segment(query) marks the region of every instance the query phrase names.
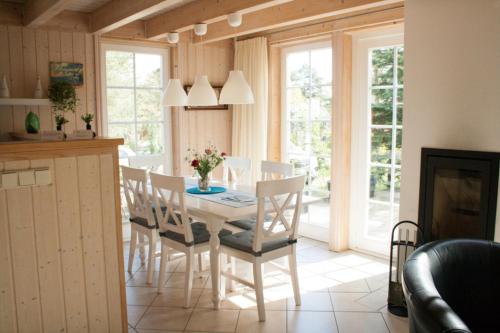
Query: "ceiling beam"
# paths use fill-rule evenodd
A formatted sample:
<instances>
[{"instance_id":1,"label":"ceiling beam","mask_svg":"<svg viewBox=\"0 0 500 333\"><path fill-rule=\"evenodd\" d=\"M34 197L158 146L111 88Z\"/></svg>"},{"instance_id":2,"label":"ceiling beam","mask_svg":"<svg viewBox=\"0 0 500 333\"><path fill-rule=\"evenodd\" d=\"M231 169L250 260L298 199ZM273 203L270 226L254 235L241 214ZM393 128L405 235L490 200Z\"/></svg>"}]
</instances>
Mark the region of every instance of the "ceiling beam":
<instances>
[{"instance_id":1,"label":"ceiling beam","mask_svg":"<svg viewBox=\"0 0 500 333\"><path fill-rule=\"evenodd\" d=\"M324 22L312 24L306 26L298 27L282 31L266 34L264 35L270 44L289 43L297 40L301 40L309 38L313 38L341 31L348 31L375 26L400 23L404 20L404 6L401 6L367 13L355 14L348 17L337 18Z\"/></svg>"},{"instance_id":2,"label":"ceiling beam","mask_svg":"<svg viewBox=\"0 0 500 333\"><path fill-rule=\"evenodd\" d=\"M91 32L100 34L108 32L135 21L154 14L181 2L181 0L144 0L140 1L136 0L112 0L91 13L90 18Z\"/></svg>"},{"instance_id":3,"label":"ceiling beam","mask_svg":"<svg viewBox=\"0 0 500 333\"><path fill-rule=\"evenodd\" d=\"M180 32L192 29L195 23L211 23L223 20L231 13L240 12L244 14L267 8L292 1L293 0L198 0L146 20L145 24L146 30L146 38L153 39L164 37L169 32L175 31Z\"/></svg>"},{"instance_id":4,"label":"ceiling beam","mask_svg":"<svg viewBox=\"0 0 500 333\"><path fill-rule=\"evenodd\" d=\"M193 36L193 43L198 44L202 44L216 41L245 35L282 27L298 24L321 19L337 15L399 3L403 4L403 0L295 0L292 2L283 4L245 15L241 26L236 28L231 27L225 22L217 22L209 25L207 34L201 37Z\"/></svg>"},{"instance_id":5,"label":"ceiling beam","mask_svg":"<svg viewBox=\"0 0 500 333\"><path fill-rule=\"evenodd\" d=\"M41 25L45 23L58 14L64 10L67 5L72 1L70 0L28 0L24 6L23 13L23 24L28 27L36 27Z\"/></svg>"}]
</instances>

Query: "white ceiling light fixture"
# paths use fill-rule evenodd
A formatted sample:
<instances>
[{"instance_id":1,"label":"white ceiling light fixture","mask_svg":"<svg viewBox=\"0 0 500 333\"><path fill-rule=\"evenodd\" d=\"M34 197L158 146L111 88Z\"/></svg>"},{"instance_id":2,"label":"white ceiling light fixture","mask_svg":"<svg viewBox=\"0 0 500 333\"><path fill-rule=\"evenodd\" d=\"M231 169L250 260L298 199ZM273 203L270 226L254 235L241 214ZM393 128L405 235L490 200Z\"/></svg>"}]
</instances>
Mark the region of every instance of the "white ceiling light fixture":
<instances>
[{"instance_id":1,"label":"white ceiling light fixture","mask_svg":"<svg viewBox=\"0 0 500 333\"><path fill-rule=\"evenodd\" d=\"M187 98L187 106L213 106L217 105L217 98L215 92L210 84L206 75L197 75L193 85L189 91Z\"/></svg>"},{"instance_id":2,"label":"white ceiling light fixture","mask_svg":"<svg viewBox=\"0 0 500 333\"><path fill-rule=\"evenodd\" d=\"M242 23L242 14L240 13L230 13L227 18L228 24L232 27L239 27Z\"/></svg>"},{"instance_id":3,"label":"white ceiling light fixture","mask_svg":"<svg viewBox=\"0 0 500 333\"><path fill-rule=\"evenodd\" d=\"M166 88L163 95L163 106L183 106L187 105L187 101L188 99L187 95L182 86L179 79L170 79Z\"/></svg>"},{"instance_id":4,"label":"white ceiling light fixture","mask_svg":"<svg viewBox=\"0 0 500 333\"><path fill-rule=\"evenodd\" d=\"M168 33L167 34L167 39L168 43L174 44L178 43L179 39L179 33L177 32L170 32Z\"/></svg>"},{"instance_id":5,"label":"white ceiling light fixture","mask_svg":"<svg viewBox=\"0 0 500 333\"><path fill-rule=\"evenodd\" d=\"M194 31L197 36L202 36L206 34L208 28L206 23L199 23L194 25Z\"/></svg>"},{"instance_id":6,"label":"white ceiling light fixture","mask_svg":"<svg viewBox=\"0 0 500 333\"><path fill-rule=\"evenodd\" d=\"M254 96L252 91L249 85L244 76L243 72L239 70L230 71L229 76L221 91L219 101L220 104L254 104Z\"/></svg>"}]
</instances>

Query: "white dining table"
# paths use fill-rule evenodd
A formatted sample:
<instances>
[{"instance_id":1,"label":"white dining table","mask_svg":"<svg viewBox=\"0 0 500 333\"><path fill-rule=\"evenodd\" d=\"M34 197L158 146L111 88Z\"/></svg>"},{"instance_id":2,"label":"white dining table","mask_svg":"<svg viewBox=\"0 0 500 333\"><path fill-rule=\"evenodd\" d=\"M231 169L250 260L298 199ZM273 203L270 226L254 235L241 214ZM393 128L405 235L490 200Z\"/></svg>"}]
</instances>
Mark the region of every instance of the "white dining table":
<instances>
[{"instance_id":1,"label":"white dining table","mask_svg":"<svg viewBox=\"0 0 500 333\"><path fill-rule=\"evenodd\" d=\"M209 245L210 243L210 269L212 288L212 300L215 309L219 309L221 300L224 298L221 292L221 283L220 254L219 250L220 246L220 241L218 235L222 229L226 221L232 221L251 217L257 214L257 203L250 204L240 207L234 207L224 204L212 201L207 199L210 194L200 195L190 195L186 193L184 203L188 214L198 221L205 223L210 234ZM225 184L216 181L212 181L210 186L223 186L229 191L237 191L255 197L255 187L245 185ZM314 197L303 195L302 202L303 207L310 204L321 201L323 198ZM186 188L196 186L192 178L186 178ZM266 203L266 212L274 212L273 207L270 202L268 207ZM293 208L292 204L289 208Z\"/></svg>"}]
</instances>

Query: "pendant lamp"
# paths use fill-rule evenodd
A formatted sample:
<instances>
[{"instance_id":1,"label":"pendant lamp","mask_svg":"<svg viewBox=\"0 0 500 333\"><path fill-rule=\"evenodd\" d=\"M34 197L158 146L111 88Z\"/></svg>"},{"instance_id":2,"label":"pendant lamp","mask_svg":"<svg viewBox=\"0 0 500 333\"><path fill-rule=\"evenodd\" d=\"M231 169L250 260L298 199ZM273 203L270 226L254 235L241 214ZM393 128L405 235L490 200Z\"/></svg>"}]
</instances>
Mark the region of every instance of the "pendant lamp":
<instances>
[{"instance_id":1,"label":"pendant lamp","mask_svg":"<svg viewBox=\"0 0 500 333\"><path fill-rule=\"evenodd\" d=\"M219 104L254 104L254 96L252 91L244 76L242 71L238 70L230 71L229 76L221 91L219 100Z\"/></svg>"},{"instance_id":2,"label":"pendant lamp","mask_svg":"<svg viewBox=\"0 0 500 333\"><path fill-rule=\"evenodd\" d=\"M213 106L217 105L217 98L215 92L209 82L207 76L203 75L199 75L195 77L194 83L189 92L187 98L187 104L190 106Z\"/></svg>"},{"instance_id":3,"label":"pendant lamp","mask_svg":"<svg viewBox=\"0 0 500 333\"><path fill-rule=\"evenodd\" d=\"M183 106L187 105L187 96L181 84L179 79L170 79L166 88L163 95L163 106Z\"/></svg>"}]
</instances>

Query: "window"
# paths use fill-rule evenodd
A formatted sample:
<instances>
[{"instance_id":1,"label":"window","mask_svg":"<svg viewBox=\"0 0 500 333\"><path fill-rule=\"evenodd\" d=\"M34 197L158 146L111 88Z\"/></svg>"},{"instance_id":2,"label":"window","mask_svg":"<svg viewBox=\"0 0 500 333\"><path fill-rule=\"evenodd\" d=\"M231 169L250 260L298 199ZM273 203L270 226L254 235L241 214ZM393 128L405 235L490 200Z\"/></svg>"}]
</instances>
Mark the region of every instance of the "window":
<instances>
[{"instance_id":1,"label":"window","mask_svg":"<svg viewBox=\"0 0 500 333\"><path fill-rule=\"evenodd\" d=\"M108 136L124 138L125 143L120 149L120 157L125 164L131 156L136 156L134 160L150 160L155 156L159 161L160 168L167 172L170 170L171 153L170 140L170 114L164 110L162 104L162 93L167 73L167 54L164 50L156 49L131 47L116 45L103 45L103 58L104 67L103 74L104 126L103 130Z\"/></svg>"},{"instance_id":2,"label":"window","mask_svg":"<svg viewBox=\"0 0 500 333\"><path fill-rule=\"evenodd\" d=\"M399 200L401 169L403 124L404 58L403 33L400 27L364 32L353 34L353 102L352 135L352 169L350 246L355 249L368 251L384 255L388 254L388 244L392 227L399 219Z\"/></svg>"},{"instance_id":3,"label":"window","mask_svg":"<svg viewBox=\"0 0 500 333\"><path fill-rule=\"evenodd\" d=\"M332 95L332 51L330 43L318 43L285 49L283 53L284 76L283 81L283 129L282 144L283 160L293 164L295 174L306 175L306 190L308 194L325 198L321 203L306 207L301 226L308 223L327 228L329 224L329 202L331 151L331 117ZM316 231L307 232L308 236L328 241L327 234L317 228ZM315 237L314 233L318 232L319 236ZM303 230L308 229L306 225Z\"/></svg>"}]
</instances>

